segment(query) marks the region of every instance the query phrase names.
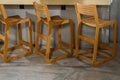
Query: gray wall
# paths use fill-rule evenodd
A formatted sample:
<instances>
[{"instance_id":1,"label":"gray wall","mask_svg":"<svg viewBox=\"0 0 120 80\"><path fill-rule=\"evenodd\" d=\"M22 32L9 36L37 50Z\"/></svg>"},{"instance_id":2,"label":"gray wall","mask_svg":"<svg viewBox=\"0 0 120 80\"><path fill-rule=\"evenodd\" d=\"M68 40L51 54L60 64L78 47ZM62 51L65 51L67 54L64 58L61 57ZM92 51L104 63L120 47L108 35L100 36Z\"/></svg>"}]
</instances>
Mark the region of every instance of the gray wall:
<instances>
[{"instance_id":1,"label":"gray wall","mask_svg":"<svg viewBox=\"0 0 120 80\"><path fill-rule=\"evenodd\" d=\"M15 6L9 5L11 6L6 6L7 12L8 15L12 15L17 14L21 16L22 17L28 17L32 19L33 25L33 44L35 41L35 37L36 23L36 19L35 12L33 8L33 6L25 6L25 9L19 9L19 6ZM66 10L61 10L61 6L49 6L50 14L53 15L59 15L64 18L67 19L72 19L74 22L74 38L77 32L77 19L75 11L74 6L66 6ZM109 19L109 7L107 6L98 6L98 10L100 17L104 18L105 19ZM101 32L101 41L107 43L109 42L109 28L105 28L107 29L102 29ZM83 27L83 34L92 38L94 38L94 29L86 27ZM62 34L65 34L62 37L63 40L69 43L70 36L69 35L69 27L65 27L67 28L63 28ZM11 30L12 30L10 36L10 40L12 40L12 42L16 42L17 40L17 28L12 27ZM56 28L54 29L53 30L52 43L55 44L53 43L54 41L56 45L57 41L57 35L55 34L56 30ZM23 29L23 39L27 41L28 40L27 37L27 30L24 26L22 29ZM91 45L87 45L89 44L85 42L82 43L83 47L91 47ZM47 28L46 26L44 31L43 29L43 33L46 34L47 34ZM45 44L45 42L41 42L44 44ZM66 25L64 26L68 26L70 25Z\"/></svg>"},{"instance_id":2,"label":"gray wall","mask_svg":"<svg viewBox=\"0 0 120 80\"><path fill-rule=\"evenodd\" d=\"M119 11L120 7L120 0L113 0L113 1L110 7L110 17L111 19L115 19L117 22L117 41L120 42L120 26L119 28L120 24L120 9ZM113 34L112 32L113 28L110 28L110 33ZM111 35L110 40L112 40L112 36Z\"/></svg>"}]
</instances>

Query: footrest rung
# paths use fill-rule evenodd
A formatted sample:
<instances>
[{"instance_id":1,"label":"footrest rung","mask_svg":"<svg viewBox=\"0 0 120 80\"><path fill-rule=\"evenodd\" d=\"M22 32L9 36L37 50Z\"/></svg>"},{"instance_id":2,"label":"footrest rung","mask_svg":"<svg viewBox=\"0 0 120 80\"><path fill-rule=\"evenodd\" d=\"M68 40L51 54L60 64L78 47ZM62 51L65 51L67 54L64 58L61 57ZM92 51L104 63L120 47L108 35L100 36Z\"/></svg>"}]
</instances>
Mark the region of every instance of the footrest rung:
<instances>
[{"instance_id":1,"label":"footrest rung","mask_svg":"<svg viewBox=\"0 0 120 80\"><path fill-rule=\"evenodd\" d=\"M18 45L10 48L8 48L8 52L9 51L12 50L10 51L21 48L21 45Z\"/></svg>"},{"instance_id":2,"label":"footrest rung","mask_svg":"<svg viewBox=\"0 0 120 80\"><path fill-rule=\"evenodd\" d=\"M45 52L42 51L38 51L38 55L40 55L45 58Z\"/></svg>"},{"instance_id":3,"label":"footrest rung","mask_svg":"<svg viewBox=\"0 0 120 80\"><path fill-rule=\"evenodd\" d=\"M62 41L61 40L61 45L65 46L65 47L70 49L71 47L69 44Z\"/></svg>"},{"instance_id":4,"label":"footrest rung","mask_svg":"<svg viewBox=\"0 0 120 80\"><path fill-rule=\"evenodd\" d=\"M79 53L81 55L85 55L90 53L94 50L91 49L85 52Z\"/></svg>"},{"instance_id":5,"label":"footrest rung","mask_svg":"<svg viewBox=\"0 0 120 80\"><path fill-rule=\"evenodd\" d=\"M108 57L109 57L113 56L108 53L102 50L98 50L99 53L100 51L102 55L103 54Z\"/></svg>"},{"instance_id":6,"label":"footrest rung","mask_svg":"<svg viewBox=\"0 0 120 80\"><path fill-rule=\"evenodd\" d=\"M82 55L79 55L79 58L83 58L81 59L86 60L91 63L94 62L92 60Z\"/></svg>"},{"instance_id":7,"label":"footrest rung","mask_svg":"<svg viewBox=\"0 0 120 80\"><path fill-rule=\"evenodd\" d=\"M23 45L31 47L29 46L31 46L30 43L27 42L22 40L21 43Z\"/></svg>"},{"instance_id":8,"label":"footrest rung","mask_svg":"<svg viewBox=\"0 0 120 80\"><path fill-rule=\"evenodd\" d=\"M94 44L95 40L91 39L81 35L80 35L77 37L87 42Z\"/></svg>"},{"instance_id":9,"label":"footrest rung","mask_svg":"<svg viewBox=\"0 0 120 80\"><path fill-rule=\"evenodd\" d=\"M22 49L26 51L28 51L28 49L24 48L20 45L15 46L7 49L9 50L7 51L12 51L18 49ZM0 50L0 53L3 53L3 50Z\"/></svg>"},{"instance_id":10,"label":"footrest rung","mask_svg":"<svg viewBox=\"0 0 120 80\"><path fill-rule=\"evenodd\" d=\"M13 56L9 58L8 57L8 62L14 60L16 60L17 59L28 55L32 53L29 51L27 52L26 52L22 54L16 55L18 56Z\"/></svg>"},{"instance_id":11,"label":"footrest rung","mask_svg":"<svg viewBox=\"0 0 120 80\"><path fill-rule=\"evenodd\" d=\"M20 49L25 50L23 51L27 51L31 49L27 49L21 46Z\"/></svg>"},{"instance_id":12,"label":"footrest rung","mask_svg":"<svg viewBox=\"0 0 120 80\"><path fill-rule=\"evenodd\" d=\"M95 66L98 66L105 63L106 62L107 62L113 59L113 57L109 57L109 58L102 60L98 62L97 61Z\"/></svg>"},{"instance_id":13,"label":"footrest rung","mask_svg":"<svg viewBox=\"0 0 120 80\"><path fill-rule=\"evenodd\" d=\"M47 36L46 36L42 34L38 34L40 38L45 39L43 40L47 41Z\"/></svg>"},{"instance_id":14,"label":"footrest rung","mask_svg":"<svg viewBox=\"0 0 120 80\"><path fill-rule=\"evenodd\" d=\"M100 42L99 47L102 48L112 51L114 49L102 43L101 44Z\"/></svg>"},{"instance_id":15,"label":"footrest rung","mask_svg":"<svg viewBox=\"0 0 120 80\"><path fill-rule=\"evenodd\" d=\"M64 59L69 57L70 56L62 55L64 56L60 56L55 58L50 59L50 62L56 62L56 61Z\"/></svg>"},{"instance_id":16,"label":"footrest rung","mask_svg":"<svg viewBox=\"0 0 120 80\"><path fill-rule=\"evenodd\" d=\"M67 54L70 54L68 51L62 48L59 48L60 50Z\"/></svg>"}]
</instances>

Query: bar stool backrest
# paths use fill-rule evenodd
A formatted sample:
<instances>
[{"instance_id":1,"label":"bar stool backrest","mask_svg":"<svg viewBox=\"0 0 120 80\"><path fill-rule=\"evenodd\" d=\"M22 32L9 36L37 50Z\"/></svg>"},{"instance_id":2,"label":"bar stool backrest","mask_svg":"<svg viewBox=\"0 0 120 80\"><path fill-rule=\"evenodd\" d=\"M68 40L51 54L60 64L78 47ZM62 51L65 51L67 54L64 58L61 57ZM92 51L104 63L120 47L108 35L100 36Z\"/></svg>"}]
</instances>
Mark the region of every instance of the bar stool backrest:
<instances>
[{"instance_id":1,"label":"bar stool backrest","mask_svg":"<svg viewBox=\"0 0 120 80\"><path fill-rule=\"evenodd\" d=\"M6 11L4 5L0 4L0 16L1 14L3 18L6 19L7 17Z\"/></svg>"},{"instance_id":2,"label":"bar stool backrest","mask_svg":"<svg viewBox=\"0 0 120 80\"><path fill-rule=\"evenodd\" d=\"M37 17L38 21L41 20L40 14L41 15L45 15L47 19L47 21L50 21L51 20L50 16L47 5L46 4L42 4L35 2L33 3Z\"/></svg>"},{"instance_id":3,"label":"bar stool backrest","mask_svg":"<svg viewBox=\"0 0 120 80\"><path fill-rule=\"evenodd\" d=\"M76 3L75 6L76 11L78 20L78 22L81 22L82 18L81 19L82 16L80 15L84 15L94 17L95 20L97 24L98 22L98 15L96 5L89 5Z\"/></svg>"}]
</instances>

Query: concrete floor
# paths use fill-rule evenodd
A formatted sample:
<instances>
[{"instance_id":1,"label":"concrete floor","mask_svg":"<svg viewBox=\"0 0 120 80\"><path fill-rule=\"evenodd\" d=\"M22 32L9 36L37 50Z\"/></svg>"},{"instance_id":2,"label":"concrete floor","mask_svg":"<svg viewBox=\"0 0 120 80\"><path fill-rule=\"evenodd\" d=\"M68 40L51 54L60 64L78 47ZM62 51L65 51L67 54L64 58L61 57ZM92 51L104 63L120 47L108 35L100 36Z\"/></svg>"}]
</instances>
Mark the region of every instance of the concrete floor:
<instances>
[{"instance_id":1,"label":"concrete floor","mask_svg":"<svg viewBox=\"0 0 120 80\"><path fill-rule=\"evenodd\" d=\"M46 64L44 60L41 56L33 54L29 56L25 57L22 58L9 63L4 63L1 57L0 60L0 80L120 80L120 59L119 50L117 50L117 55L116 59L109 61L111 62L105 63L105 64L101 66L96 68L91 66L91 65L83 61L79 60L74 57L73 57L63 60L57 62L52 64ZM117 48L120 49L119 45Z\"/></svg>"}]
</instances>

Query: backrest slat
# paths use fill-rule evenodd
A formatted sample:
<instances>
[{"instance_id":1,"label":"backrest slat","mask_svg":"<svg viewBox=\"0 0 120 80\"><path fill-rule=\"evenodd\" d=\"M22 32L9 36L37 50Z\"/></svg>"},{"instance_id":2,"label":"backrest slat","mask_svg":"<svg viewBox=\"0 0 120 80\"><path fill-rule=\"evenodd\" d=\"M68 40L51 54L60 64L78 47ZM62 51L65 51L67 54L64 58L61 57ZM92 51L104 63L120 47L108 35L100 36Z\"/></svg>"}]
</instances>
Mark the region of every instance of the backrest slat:
<instances>
[{"instance_id":1,"label":"backrest slat","mask_svg":"<svg viewBox=\"0 0 120 80\"><path fill-rule=\"evenodd\" d=\"M5 20L7 17L6 11L4 5L0 4L0 13Z\"/></svg>"},{"instance_id":2,"label":"backrest slat","mask_svg":"<svg viewBox=\"0 0 120 80\"><path fill-rule=\"evenodd\" d=\"M77 16L79 23L82 19L81 20L81 15L86 15L87 16L94 17L97 25L98 23L98 15L96 5L88 5L76 3L75 6Z\"/></svg>"},{"instance_id":3,"label":"backrest slat","mask_svg":"<svg viewBox=\"0 0 120 80\"><path fill-rule=\"evenodd\" d=\"M91 5L83 5L85 6L81 5L78 5L78 12L81 14L85 15L94 16L95 12L94 14L94 10L93 12L95 6Z\"/></svg>"},{"instance_id":4,"label":"backrest slat","mask_svg":"<svg viewBox=\"0 0 120 80\"><path fill-rule=\"evenodd\" d=\"M34 5L35 10L38 20L42 19L40 17L41 13L42 14L46 16L48 21L52 20L50 18L50 16L47 5L38 3L36 2L33 3Z\"/></svg>"}]
</instances>

